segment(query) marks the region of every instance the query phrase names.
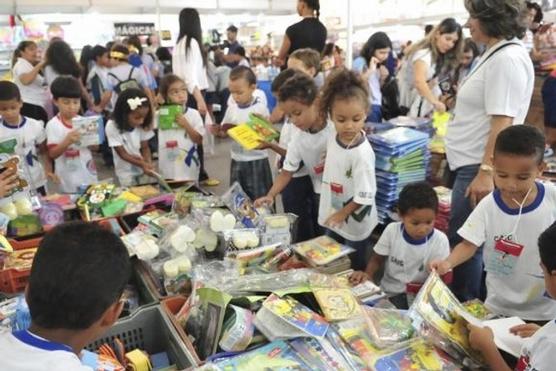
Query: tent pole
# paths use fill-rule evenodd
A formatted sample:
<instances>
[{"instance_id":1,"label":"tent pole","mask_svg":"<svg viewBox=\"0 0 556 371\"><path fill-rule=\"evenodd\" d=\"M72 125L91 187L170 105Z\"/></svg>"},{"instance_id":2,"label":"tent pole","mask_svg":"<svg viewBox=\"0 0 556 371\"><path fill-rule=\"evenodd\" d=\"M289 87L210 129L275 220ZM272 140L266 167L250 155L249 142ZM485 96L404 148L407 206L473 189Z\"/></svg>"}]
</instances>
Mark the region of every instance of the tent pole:
<instances>
[{"instance_id":1,"label":"tent pole","mask_svg":"<svg viewBox=\"0 0 556 371\"><path fill-rule=\"evenodd\" d=\"M346 65L348 69L352 69L353 55L353 41L352 43L354 29L353 24L352 1L353 0L347 0L347 40L346 61Z\"/></svg>"},{"instance_id":2,"label":"tent pole","mask_svg":"<svg viewBox=\"0 0 556 371\"><path fill-rule=\"evenodd\" d=\"M156 0L156 6L157 24L157 32L159 37L161 37L161 19L160 4L160 0Z\"/></svg>"}]
</instances>

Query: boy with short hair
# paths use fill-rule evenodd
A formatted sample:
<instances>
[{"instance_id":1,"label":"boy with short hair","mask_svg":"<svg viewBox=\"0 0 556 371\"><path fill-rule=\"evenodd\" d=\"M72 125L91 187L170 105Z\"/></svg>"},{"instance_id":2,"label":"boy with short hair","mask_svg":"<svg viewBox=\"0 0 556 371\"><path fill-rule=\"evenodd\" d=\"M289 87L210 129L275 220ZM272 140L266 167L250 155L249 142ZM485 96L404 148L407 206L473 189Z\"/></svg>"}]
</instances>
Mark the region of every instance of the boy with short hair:
<instances>
[{"instance_id":1,"label":"boy with short hair","mask_svg":"<svg viewBox=\"0 0 556 371\"><path fill-rule=\"evenodd\" d=\"M246 151L239 143L233 142L231 150L231 164L230 183L232 184L237 181L252 200L266 195L272 185L273 180L268 158L267 152L263 150L256 150ZM257 98L253 94L256 88L256 77L251 69L242 65L233 69L230 74L229 85L230 93L237 105L228 105L227 111L221 124L223 128L238 125L249 121L249 115L253 113L265 117L269 116L268 107Z\"/></svg>"},{"instance_id":2,"label":"boy with short hair","mask_svg":"<svg viewBox=\"0 0 556 371\"><path fill-rule=\"evenodd\" d=\"M99 337L116 322L125 304L120 300L130 276L130 261L126 248L118 236L94 223L75 222L58 226L46 235L42 241L35 256L26 293L26 298L31 316L30 330L0 334L0 362L3 370L18 371L62 370L69 371L91 369L81 365L79 355L83 348Z\"/></svg>"},{"instance_id":3,"label":"boy with short hair","mask_svg":"<svg viewBox=\"0 0 556 371\"><path fill-rule=\"evenodd\" d=\"M543 161L545 146L544 135L537 129L531 126L519 125L507 128L498 135L495 145L493 158L494 178L497 189L480 202L458 233L463 238L463 242L457 245L446 260L431 262L431 268L436 269L439 274L443 274L472 257L479 246L484 245L483 259L486 273L487 296L485 304L494 313L510 316L516 316L528 321L548 321L553 319L556 312L556 302L545 295L545 289L541 269L538 265L539 253L536 247L538 236L556 220L556 190L554 186L536 182L537 178L542 175L545 165Z\"/></svg>"},{"instance_id":4,"label":"boy with short hair","mask_svg":"<svg viewBox=\"0 0 556 371\"><path fill-rule=\"evenodd\" d=\"M44 196L46 195L46 189L47 177L54 180L55 176L52 172L52 164L47 154L46 141L46 137L43 122L28 117L22 116L20 112L23 105L19 88L14 83L7 81L0 81L0 142L14 137L17 141L15 152L28 169L23 175L28 181L31 187L35 188L38 193ZM39 156L41 156L44 167L39 160Z\"/></svg>"},{"instance_id":5,"label":"boy with short hair","mask_svg":"<svg viewBox=\"0 0 556 371\"><path fill-rule=\"evenodd\" d=\"M407 309L407 303L404 296L408 291L408 285L416 285L424 283L428 276L428 263L436 259L445 259L450 253L448 238L444 233L434 228L438 206L438 196L428 183L416 183L405 186L400 194L398 204L398 213L402 221L388 225L374 248L374 253L364 272L356 271L350 277L350 283L356 285L368 280L372 280L377 272L384 266L384 275L381 282L381 287L386 293L394 298L393 302L401 309Z\"/></svg>"},{"instance_id":6,"label":"boy with short hair","mask_svg":"<svg viewBox=\"0 0 556 371\"><path fill-rule=\"evenodd\" d=\"M288 59L287 66L290 69L298 70L307 74L316 80L314 81L320 89L324 83L324 79L319 75L321 63L321 58L320 54L316 51L310 48L305 48L297 50L290 55Z\"/></svg>"},{"instance_id":7,"label":"boy with short hair","mask_svg":"<svg viewBox=\"0 0 556 371\"><path fill-rule=\"evenodd\" d=\"M516 326L509 330L520 337L530 337L521 350L521 355L516 366L515 370L519 371L534 370L553 370L556 348L556 321L552 320L542 328L534 324L528 324ZM556 299L556 224L554 224L541 234L538 243L538 249L546 290L551 297ZM494 371L511 370L503 359L495 344L492 330L488 327L482 328L469 325L470 332L469 340L472 347L482 353L488 366Z\"/></svg>"},{"instance_id":8,"label":"boy with short hair","mask_svg":"<svg viewBox=\"0 0 556 371\"><path fill-rule=\"evenodd\" d=\"M93 157L89 148L81 146L79 142L80 138L79 132L73 128L72 120L77 117L81 107L81 87L78 81L72 77L57 77L51 85L51 91L54 103L60 112L49 121L46 127L46 133L49 155L55 162L55 172L61 183L61 191L67 193L77 193L81 186L97 183L97 172Z\"/></svg>"}]
</instances>

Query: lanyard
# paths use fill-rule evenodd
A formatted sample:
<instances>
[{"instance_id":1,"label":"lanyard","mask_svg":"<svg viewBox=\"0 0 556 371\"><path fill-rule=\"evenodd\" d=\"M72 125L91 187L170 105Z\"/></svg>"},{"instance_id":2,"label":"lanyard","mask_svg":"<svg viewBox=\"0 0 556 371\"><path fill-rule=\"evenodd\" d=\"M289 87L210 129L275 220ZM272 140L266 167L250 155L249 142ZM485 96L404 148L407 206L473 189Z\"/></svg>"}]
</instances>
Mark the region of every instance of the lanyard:
<instances>
[{"instance_id":1,"label":"lanyard","mask_svg":"<svg viewBox=\"0 0 556 371\"><path fill-rule=\"evenodd\" d=\"M512 199L518 206L519 204L519 212L518 217L514 226L514 228L510 236L515 236L516 233L520 222L524 205L532 190L532 187L531 187L523 199L521 203L514 199Z\"/></svg>"}]
</instances>

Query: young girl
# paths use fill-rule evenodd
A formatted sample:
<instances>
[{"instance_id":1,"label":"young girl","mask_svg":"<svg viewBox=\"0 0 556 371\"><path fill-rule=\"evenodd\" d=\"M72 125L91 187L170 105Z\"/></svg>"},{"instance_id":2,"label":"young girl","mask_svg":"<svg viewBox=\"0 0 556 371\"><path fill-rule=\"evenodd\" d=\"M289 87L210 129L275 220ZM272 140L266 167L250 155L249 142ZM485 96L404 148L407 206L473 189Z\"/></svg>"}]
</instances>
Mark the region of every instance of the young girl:
<instances>
[{"instance_id":1,"label":"young girl","mask_svg":"<svg viewBox=\"0 0 556 371\"><path fill-rule=\"evenodd\" d=\"M328 122L325 114L319 110L318 91L313 79L303 72L297 72L279 88L278 96L281 107L290 120L298 128L288 145L282 170L276 178L272 187L266 196L256 201L257 205L273 203L276 196L281 193L292 180L293 174L303 168L307 169L310 177L302 177L294 182L296 190L291 192L297 195L300 222L307 221L307 225L298 227L310 238L321 234L317 221L319 199L327 145L329 138L334 136L334 129L332 124ZM277 146L268 146L275 151Z\"/></svg>"},{"instance_id":2,"label":"young girl","mask_svg":"<svg viewBox=\"0 0 556 371\"><path fill-rule=\"evenodd\" d=\"M109 121L106 127L106 134L109 146L113 149L115 171L122 186L128 186L140 184L141 178L144 174L153 175L154 169L148 144L148 140L155 135L150 128L153 117L150 101L142 90L130 88L121 93L116 102L113 114L113 119Z\"/></svg>"},{"instance_id":3,"label":"young girl","mask_svg":"<svg viewBox=\"0 0 556 371\"><path fill-rule=\"evenodd\" d=\"M176 105L182 108L184 114L175 116L175 123L179 128L166 129L161 127L160 122L160 116L164 110L170 109L164 106L159 110L158 141L159 165L161 175L167 179L190 181L197 181L200 169L200 161L197 149L197 146L202 143L205 131L202 118L197 110L187 107L188 93L186 85L184 81L176 75L171 74L165 76L160 83L160 93L166 104L171 105Z\"/></svg>"},{"instance_id":4,"label":"young girl","mask_svg":"<svg viewBox=\"0 0 556 371\"><path fill-rule=\"evenodd\" d=\"M343 69L331 74L323 90L321 100L321 115L330 115L336 129L337 135L329 139L322 184L319 212L319 224L327 229L327 234L340 242L353 248L357 251L350 255L353 270L361 270L365 268L367 251L370 246L370 235L378 222L375 204L376 182L374 166L375 156L363 130L369 106L368 96L366 84L353 72Z\"/></svg>"}]
</instances>

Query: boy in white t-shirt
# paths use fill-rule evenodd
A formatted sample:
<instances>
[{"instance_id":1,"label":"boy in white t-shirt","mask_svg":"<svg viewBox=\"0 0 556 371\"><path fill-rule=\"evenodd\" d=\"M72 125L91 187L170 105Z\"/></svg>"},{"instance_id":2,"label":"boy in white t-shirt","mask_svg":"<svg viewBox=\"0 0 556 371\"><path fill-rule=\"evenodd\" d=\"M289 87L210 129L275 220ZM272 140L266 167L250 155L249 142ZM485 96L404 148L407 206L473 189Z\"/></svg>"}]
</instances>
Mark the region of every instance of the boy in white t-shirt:
<instances>
[{"instance_id":1,"label":"boy in white t-shirt","mask_svg":"<svg viewBox=\"0 0 556 371\"><path fill-rule=\"evenodd\" d=\"M521 355L515 368L516 371L538 371L553 370L556 350L556 320L551 320L543 328L533 323L516 326L510 329L511 333L528 339L522 348ZM540 257L540 263L543 273L547 293L556 300L556 224L554 224L541 234L538 241L538 250ZM487 327L482 328L469 325L470 332L469 337L470 345L481 353L490 369L497 370L511 370L496 347L492 330Z\"/></svg>"},{"instance_id":2,"label":"boy in white t-shirt","mask_svg":"<svg viewBox=\"0 0 556 371\"><path fill-rule=\"evenodd\" d=\"M405 187L400 194L398 204L398 213L402 222L392 223L387 226L374 248L374 253L364 272L360 271L353 273L350 278L350 284L357 285L366 280L373 280L374 276L384 267L384 275L381 282L381 287L387 294L400 303L394 303L402 309L407 309L407 301L404 305L403 295L409 292L416 293L420 285L425 282L429 274L428 265L432 260L448 258L450 251L449 244L446 234L434 228L438 204L438 198L431 186L426 183L415 183Z\"/></svg>"},{"instance_id":3,"label":"boy in white t-shirt","mask_svg":"<svg viewBox=\"0 0 556 371\"><path fill-rule=\"evenodd\" d=\"M55 162L55 172L60 181L61 191L65 193L77 193L81 186L97 183L97 175L96 166L90 149L80 145L80 133L73 128L72 119L79 117L78 113L81 107L81 87L78 81L72 77L57 77L51 85L51 91L54 103L59 110L59 114L51 119L46 126L46 133L49 155Z\"/></svg>"},{"instance_id":4,"label":"boy in white t-shirt","mask_svg":"<svg viewBox=\"0 0 556 371\"><path fill-rule=\"evenodd\" d=\"M44 123L21 115L20 112L23 104L19 89L14 83L7 81L0 81L0 139L1 141L13 138L17 140L15 152L19 157L21 161L25 163L23 167L25 170L23 175L27 180L30 186L35 189L40 194L46 196L46 190L47 176L55 181L55 177L52 171L52 162L48 157L46 143L46 137L44 127ZM39 154L43 158L39 162ZM46 175L44 168L46 168Z\"/></svg>"},{"instance_id":5,"label":"boy in white t-shirt","mask_svg":"<svg viewBox=\"0 0 556 371\"><path fill-rule=\"evenodd\" d=\"M85 347L103 335L117 320L125 304L121 299L124 289L130 278L131 266L126 247L117 235L94 223L74 222L60 225L47 234L41 242L34 260L26 293L26 298L31 316L31 324L28 330L0 334L0 365L2 370L19 371L49 371L53 370L76 371L92 371L91 367L83 366L79 355Z\"/></svg>"},{"instance_id":6,"label":"boy in white t-shirt","mask_svg":"<svg viewBox=\"0 0 556 371\"><path fill-rule=\"evenodd\" d=\"M251 199L256 199L267 194L272 185L272 175L267 152L263 150L245 150L239 143L233 142L231 150L231 158L230 185L237 181ZM226 130L234 126L248 122L250 114L257 114L267 118L269 115L268 107L253 95L256 88L256 77L251 69L247 67L240 66L233 69L230 75L229 87L230 93L237 104L228 106L222 122L222 129Z\"/></svg>"},{"instance_id":7,"label":"boy in white t-shirt","mask_svg":"<svg viewBox=\"0 0 556 371\"><path fill-rule=\"evenodd\" d=\"M542 175L544 167L543 159L545 147L544 137L539 130L531 126L517 125L503 130L497 137L493 155L494 178L497 189L480 202L458 233L463 238L463 242L456 246L446 260L432 262L430 267L443 274L472 257L479 245L485 244L483 258L486 274L487 297L485 304L494 313L509 316L516 316L528 321L548 321L553 319L556 313L556 302L545 295L545 288L541 269L538 264L539 260L539 253L536 247L538 236L556 220L556 187L536 182L537 178Z\"/></svg>"}]
</instances>

